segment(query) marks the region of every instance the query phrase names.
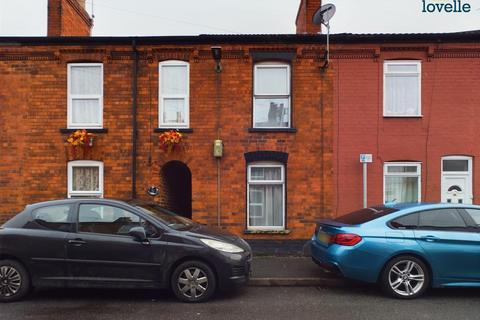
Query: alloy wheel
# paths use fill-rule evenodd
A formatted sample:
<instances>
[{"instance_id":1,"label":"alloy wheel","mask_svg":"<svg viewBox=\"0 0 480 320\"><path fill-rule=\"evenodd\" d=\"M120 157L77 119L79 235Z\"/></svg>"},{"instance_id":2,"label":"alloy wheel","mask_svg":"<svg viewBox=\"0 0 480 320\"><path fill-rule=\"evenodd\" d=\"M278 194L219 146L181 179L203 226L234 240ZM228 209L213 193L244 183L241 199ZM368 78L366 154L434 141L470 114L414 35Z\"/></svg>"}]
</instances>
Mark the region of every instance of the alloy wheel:
<instances>
[{"instance_id":1,"label":"alloy wheel","mask_svg":"<svg viewBox=\"0 0 480 320\"><path fill-rule=\"evenodd\" d=\"M186 297L190 299L197 299L203 296L207 290L208 286L208 278L205 272L201 269L197 267L191 267L182 271L178 277L177 282L178 288L182 294Z\"/></svg>"},{"instance_id":2,"label":"alloy wheel","mask_svg":"<svg viewBox=\"0 0 480 320\"><path fill-rule=\"evenodd\" d=\"M11 266L0 266L0 295L7 298L13 296L18 293L22 285L22 281L21 276L18 270Z\"/></svg>"},{"instance_id":3,"label":"alloy wheel","mask_svg":"<svg viewBox=\"0 0 480 320\"><path fill-rule=\"evenodd\" d=\"M414 261L408 260L401 260L392 266L389 271L388 278L389 284L392 290L396 293L402 296L411 296L417 294L423 287L425 283L425 279L426 275L423 269L419 264Z\"/></svg>"}]
</instances>

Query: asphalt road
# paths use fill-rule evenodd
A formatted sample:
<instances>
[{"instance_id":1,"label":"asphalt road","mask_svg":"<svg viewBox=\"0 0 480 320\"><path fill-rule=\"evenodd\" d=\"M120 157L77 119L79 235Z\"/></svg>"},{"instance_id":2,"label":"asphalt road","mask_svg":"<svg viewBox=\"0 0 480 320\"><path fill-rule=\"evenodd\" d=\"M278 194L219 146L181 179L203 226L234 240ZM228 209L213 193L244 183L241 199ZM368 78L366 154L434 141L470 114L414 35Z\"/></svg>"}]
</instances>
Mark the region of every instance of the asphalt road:
<instances>
[{"instance_id":1,"label":"asphalt road","mask_svg":"<svg viewBox=\"0 0 480 320\"><path fill-rule=\"evenodd\" d=\"M178 302L171 297L168 292L155 292L100 290L55 290L34 292L26 301L0 305L0 319L10 320L47 319L83 320L106 319L120 320L127 319L163 319L239 319L243 320L260 319L330 319L386 319L390 320L401 319L415 320L420 319L451 320L480 319L480 289L453 289L431 290L425 298L409 301L391 299L384 296L375 287L353 284L351 286L336 288L292 287L248 287L235 292L218 296L211 302L200 304L186 304Z\"/></svg>"}]
</instances>

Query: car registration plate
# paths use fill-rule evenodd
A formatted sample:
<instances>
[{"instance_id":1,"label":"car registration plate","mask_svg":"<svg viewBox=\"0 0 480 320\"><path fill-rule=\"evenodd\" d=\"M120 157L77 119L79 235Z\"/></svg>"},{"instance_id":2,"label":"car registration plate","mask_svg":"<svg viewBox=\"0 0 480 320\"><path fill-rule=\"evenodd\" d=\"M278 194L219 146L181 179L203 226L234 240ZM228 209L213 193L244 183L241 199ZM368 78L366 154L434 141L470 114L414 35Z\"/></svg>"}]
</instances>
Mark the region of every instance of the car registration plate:
<instances>
[{"instance_id":1,"label":"car registration plate","mask_svg":"<svg viewBox=\"0 0 480 320\"><path fill-rule=\"evenodd\" d=\"M329 244L330 242L330 235L322 231L320 231L318 235L318 240L321 242L325 244Z\"/></svg>"}]
</instances>

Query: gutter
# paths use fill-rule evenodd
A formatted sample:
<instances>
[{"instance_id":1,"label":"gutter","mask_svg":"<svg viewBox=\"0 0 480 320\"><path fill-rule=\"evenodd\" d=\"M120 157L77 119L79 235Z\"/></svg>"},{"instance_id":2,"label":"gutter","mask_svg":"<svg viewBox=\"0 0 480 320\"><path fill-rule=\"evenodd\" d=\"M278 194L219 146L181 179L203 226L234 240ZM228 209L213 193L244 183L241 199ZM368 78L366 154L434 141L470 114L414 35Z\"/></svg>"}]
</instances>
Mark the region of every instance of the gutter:
<instances>
[{"instance_id":1,"label":"gutter","mask_svg":"<svg viewBox=\"0 0 480 320\"><path fill-rule=\"evenodd\" d=\"M138 94L137 90L138 80L138 68L139 54L136 45L136 39L133 37L132 42L133 57L132 80L132 107L131 111L132 119L132 177L131 175L132 182L131 189L132 199L136 199L137 195L136 185L137 175L137 138L138 134L137 119L137 98Z\"/></svg>"},{"instance_id":2,"label":"gutter","mask_svg":"<svg viewBox=\"0 0 480 320\"><path fill-rule=\"evenodd\" d=\"M218 45L227 44L315 44L326 39L326 35L320 34L266 34L254 35L250 34L210 35L201 34L197 36L155 36L133 37L129 36L111 37L0 37L0 46L52 45L86 45L90 44L105 45L127 45L134 42L141 45L159 45L163 44L180 45L208 45L214 43ZM332 44L345 44L356 43L361 44L374 43L401 43L405 42L418 43L432 42L451 43L472 42L476 43L480 41L480 30L474 30L472 31L446 33L438 33L372 34L354 34L350 33L332 34L330 38Z\"/></svg>"}]
</instances>

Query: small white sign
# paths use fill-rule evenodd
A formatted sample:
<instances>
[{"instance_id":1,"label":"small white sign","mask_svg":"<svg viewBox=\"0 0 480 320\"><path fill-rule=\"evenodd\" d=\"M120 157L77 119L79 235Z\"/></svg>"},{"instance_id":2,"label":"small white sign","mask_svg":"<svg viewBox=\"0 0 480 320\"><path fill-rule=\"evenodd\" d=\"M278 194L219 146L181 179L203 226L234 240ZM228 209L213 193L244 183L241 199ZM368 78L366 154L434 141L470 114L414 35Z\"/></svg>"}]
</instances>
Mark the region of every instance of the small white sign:
<instances>
[{"instance_id":1,"label":"small white sign","mask_svg":"<svg viewBox=\"0 0 480 320\"><path fill-rule=\"evenodd\" d=\"M373 162L373 158L372 154L360 154L360 162L363 163L371 163Z\"/></svg>"}]
</instances>

